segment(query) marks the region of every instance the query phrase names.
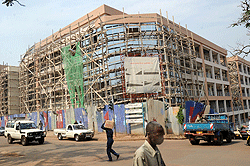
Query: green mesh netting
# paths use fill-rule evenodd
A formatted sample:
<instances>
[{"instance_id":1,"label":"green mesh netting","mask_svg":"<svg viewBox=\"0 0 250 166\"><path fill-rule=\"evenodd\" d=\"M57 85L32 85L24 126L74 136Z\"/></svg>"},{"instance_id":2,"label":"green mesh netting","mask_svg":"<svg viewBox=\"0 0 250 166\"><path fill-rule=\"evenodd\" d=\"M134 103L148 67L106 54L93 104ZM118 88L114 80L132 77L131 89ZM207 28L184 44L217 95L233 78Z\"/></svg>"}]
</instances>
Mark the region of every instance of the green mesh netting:
<instances>
[{"instance_id":1,"label":"green mesh netting","mask_svg":"<svg viewBox=\"0 0 250 166\"><path fill-rule=\"evenodd\" d=\"M80 47L79 48L80 42L76 43L76 51L74 56L71 55L73 54L69 51L70 47L70 46L63 47L62 50L62 56L65 74L66 74L66 79L69 91L71 103L73 108L74 108L75 104L73 103L76 103L78 107L84 108L84 100L83 81L83 59L82 59ZM76 95L78 96L78 100L76 99Z\"/></svg>"}]
</instances>

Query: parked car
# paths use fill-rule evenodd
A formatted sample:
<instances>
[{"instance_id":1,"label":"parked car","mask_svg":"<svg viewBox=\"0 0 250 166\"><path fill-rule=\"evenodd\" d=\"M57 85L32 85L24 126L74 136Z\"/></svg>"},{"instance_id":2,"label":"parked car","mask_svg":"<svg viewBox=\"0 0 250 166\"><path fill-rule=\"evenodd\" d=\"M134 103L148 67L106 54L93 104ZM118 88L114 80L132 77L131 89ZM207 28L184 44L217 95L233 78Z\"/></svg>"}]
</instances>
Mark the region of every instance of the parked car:
<instances>
[{"instance_id":1,"label":"parked car","mask_svg":"<svg viewBox=\"0 0 250 166\"><path fill-rule=\"evenodd\" d=\"M240 129L236 128L238 129L234 130L234 139L241 139L242 137L240 133Z\"/></svg>"},{"instance_id":2,"label":"parked car","mask_svg":"<svg viewBox=\"0 0 250 166\"><path fill-rule=\"evenodd\" d=\"M250 130L249 126L245 128L244 128L241 130L240 131L241 136L243 140L246 140L248 136L247 132L250 132Z\"/></svg>"},{"instance_id":3,"label":"parked car","mask_svg":"<svg viewBox=\"0 0 250 166\"><path fill-rule=\"evenodd\" d=\"M0 127L0 136L3 136L5 131L5 127Z\"/></svg>"}]
</instances>

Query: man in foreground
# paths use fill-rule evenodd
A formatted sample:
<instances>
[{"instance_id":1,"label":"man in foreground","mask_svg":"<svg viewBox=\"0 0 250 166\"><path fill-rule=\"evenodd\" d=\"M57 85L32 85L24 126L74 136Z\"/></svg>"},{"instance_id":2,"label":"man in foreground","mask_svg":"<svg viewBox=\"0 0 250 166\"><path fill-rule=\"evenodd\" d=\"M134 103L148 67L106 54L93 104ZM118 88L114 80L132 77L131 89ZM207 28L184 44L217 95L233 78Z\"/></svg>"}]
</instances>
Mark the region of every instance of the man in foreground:
<instances>
[{"instance_id":1,"label":"man in foreground","mask_svg":"<svg viewBox=\"0 0 250 166\"><path fill-rule=\"evenodd\" d=\"M165 166L165 164L162 158L159 150L156 145L159 145L163 143L164 139L164 135L165 133L163 128L158 122L152 121L148 123L146 127L146 133L147 139L146 139L144 144L138 149L136 151L134 155L133 162L133 166Z\"/></svg>"}]
</instances>

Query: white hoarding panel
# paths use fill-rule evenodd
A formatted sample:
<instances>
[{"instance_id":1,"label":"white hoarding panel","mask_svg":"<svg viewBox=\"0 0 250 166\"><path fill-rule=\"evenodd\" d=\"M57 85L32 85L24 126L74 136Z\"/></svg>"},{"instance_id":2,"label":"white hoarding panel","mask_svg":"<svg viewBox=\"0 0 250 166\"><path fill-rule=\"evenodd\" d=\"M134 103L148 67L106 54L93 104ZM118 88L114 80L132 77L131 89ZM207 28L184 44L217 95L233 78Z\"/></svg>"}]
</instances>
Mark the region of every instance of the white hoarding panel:
<instances>
[{"instance_id":1,"label":"white hoarding panel","mask_svg":"<svg viewBox=\"0 0 250 166\"><path fill-rule=\"evenodd\" d=\"M140 93L149 93L160 92L161 90L161 81L160 74L159 61L158 57L125 57L124 61L125 75L126 92L129 93L133 94Z\"/></svg>"}]
</instances>

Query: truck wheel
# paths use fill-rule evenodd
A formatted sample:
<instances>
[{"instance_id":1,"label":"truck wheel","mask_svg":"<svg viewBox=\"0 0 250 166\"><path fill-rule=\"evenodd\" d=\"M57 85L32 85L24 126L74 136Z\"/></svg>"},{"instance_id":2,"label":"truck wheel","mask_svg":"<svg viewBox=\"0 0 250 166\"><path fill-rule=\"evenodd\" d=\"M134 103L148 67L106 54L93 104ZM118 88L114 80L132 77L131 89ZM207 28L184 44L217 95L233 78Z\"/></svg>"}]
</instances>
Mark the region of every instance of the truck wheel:
<instances>
[{"instance_id":1,"label":"truck wheel","mask_svg":"<svg viewBox=\"0 0 250 166\"><path fill-rule=\"evenodd\" d=\"M222 145L223 143L223 135L220 131L220 134L218 138L218 142L217 140L218 145Z\"/></svg>"},{"instance_id":2,"label":"truck wheel","mask_svg":"<svg viewBox=\"0 0 250 166\"><path fill-rule=\"evenodd\" d=\"M58 134L58 139L60 140L64 139L63 138L61 134Z\"/></svg>"},{"instance_id":3,"label":"truck wheel","mask_svg":"<svg viewBox=\"0 0 250 166\"><path fill-rule=\"evenodd\" d=\"M28 144L28 141L26 137L24 136L23 135L21 139L21 143L24 147L25 146Z\"/></svg>"},{"instance_id":4,"label":"truck wheel","mask_svg":"<svg viewBox=\"0 0 250 166\"><path fill-rule=\"evenodd\" d=\"M201 140L195 140L197 139L194 140L190 140L190 143L193 145L198 145L200 141Z\"/></svg>"},{"instance_id":5,"label":"truck wheel","mask_svg":"<svg viewBox=\"0 0 250 166\"><path fill-rule=\"evenodd\" d=\"M230 143L232 140L231 134L229 133L226 138L227 143Z\"/></svg>"},{"instance_id":6,"label":"truck wheel","mask_svg":"<svg viewBox=\"0 0 250 166\"><path fill-rule=\"evenodd\" d=\"M79 135L75 135L75 140L77 143L80 139Z\"/></svg>"},{"instance_id":7,"label":"truck wheel","mask_svg":"<svg viewBox=\"0 0 250 166\"><path fill-rule=\"evenodd\" d=\"M42 137L42 138L38 140L39 144L43 144L44 142L44 137Z\"/></svg>"},{"instance_id":8,"label":"truck wheel","mask_svg":"<svg viewBox=\"0 0 250 166\"><path fill-rule=\"evenodd\" d=\"M11 135L8 135L8 140L7 140L9 144L12 144L13 143L13 139L12 139Z\"/></svg>"}]
</instances>

